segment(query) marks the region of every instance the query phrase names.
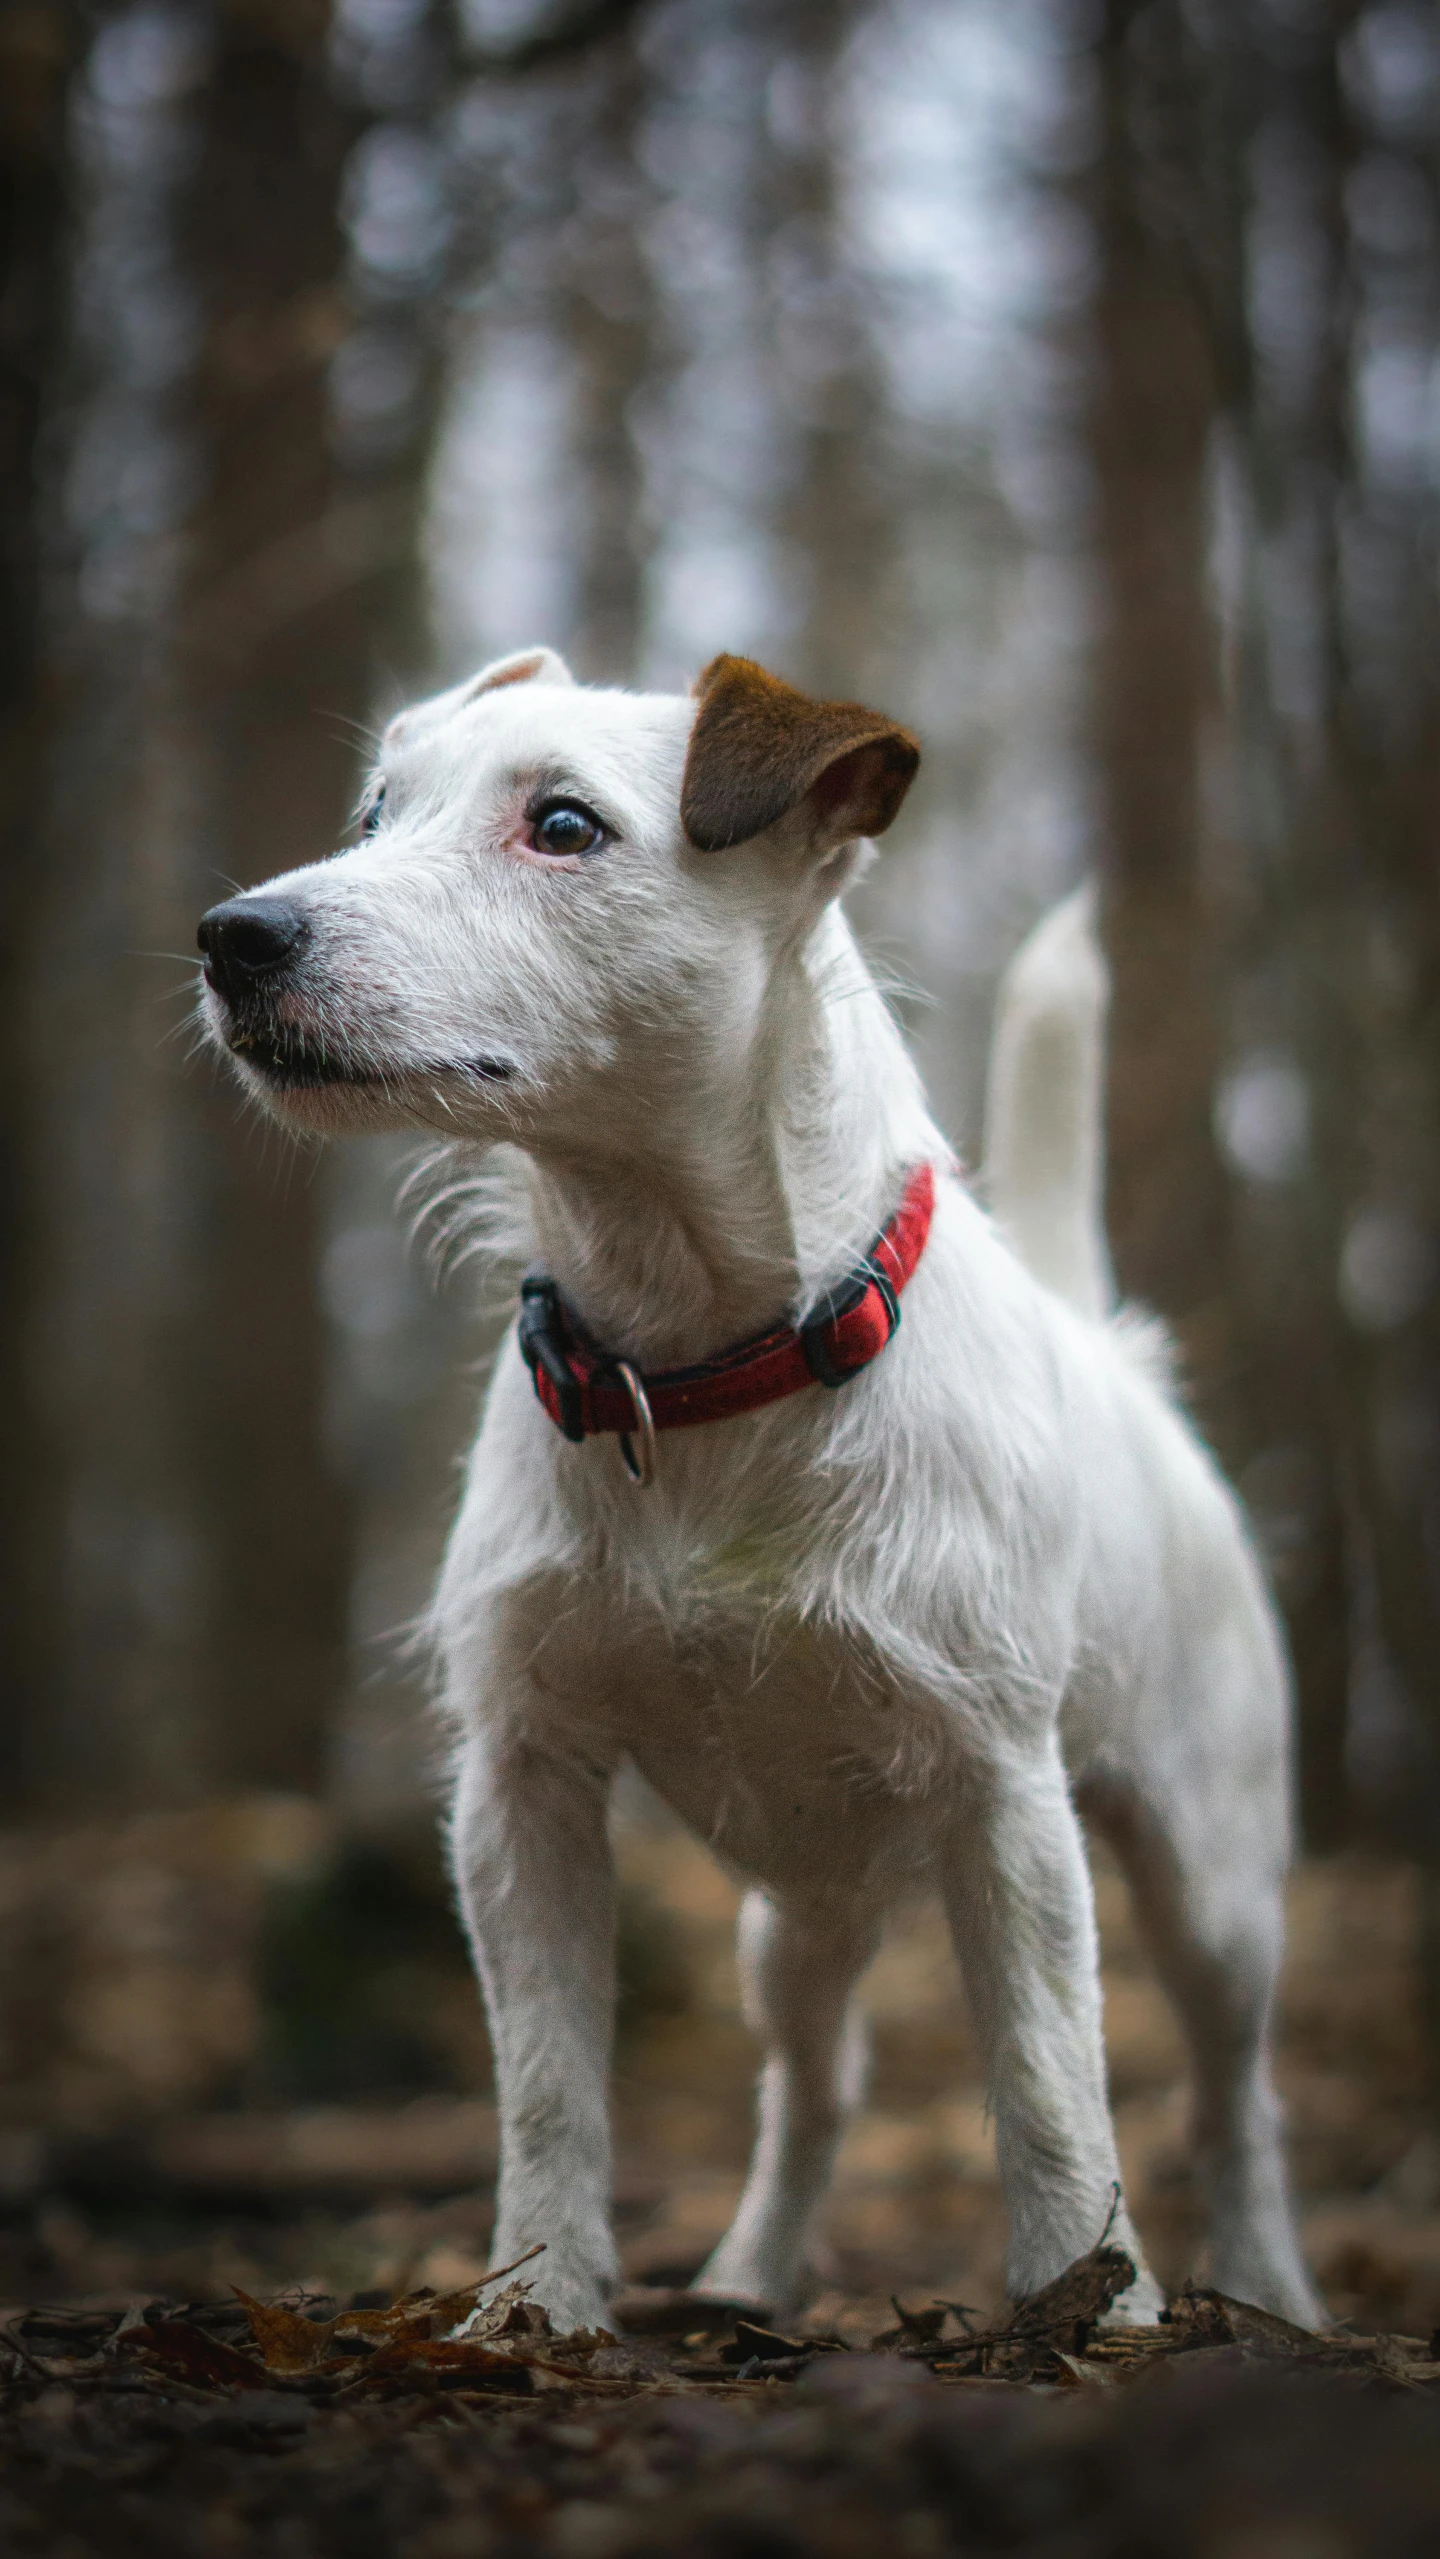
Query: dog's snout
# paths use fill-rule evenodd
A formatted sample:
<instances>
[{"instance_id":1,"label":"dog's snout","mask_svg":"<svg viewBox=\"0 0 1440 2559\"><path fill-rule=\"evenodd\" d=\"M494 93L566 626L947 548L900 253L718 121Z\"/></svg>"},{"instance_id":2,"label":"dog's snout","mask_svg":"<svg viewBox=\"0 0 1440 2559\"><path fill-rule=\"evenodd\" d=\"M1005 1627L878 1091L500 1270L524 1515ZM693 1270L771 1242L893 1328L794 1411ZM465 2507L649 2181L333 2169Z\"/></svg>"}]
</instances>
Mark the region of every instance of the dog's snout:
<instances>
[{"instance_id":1,"label":"dog's snout","mask_svg":"<svg viewBox=\"0 0 1440 2559\"><path fill-rule=\"evenodd\" d=\"M215 906L202 918L196 934L208 981L224 995L243 995L257 990L260 982L279 971L307 938L308 928L301 908L286 899L245 896Z\"/></svg>"}]
</instances>

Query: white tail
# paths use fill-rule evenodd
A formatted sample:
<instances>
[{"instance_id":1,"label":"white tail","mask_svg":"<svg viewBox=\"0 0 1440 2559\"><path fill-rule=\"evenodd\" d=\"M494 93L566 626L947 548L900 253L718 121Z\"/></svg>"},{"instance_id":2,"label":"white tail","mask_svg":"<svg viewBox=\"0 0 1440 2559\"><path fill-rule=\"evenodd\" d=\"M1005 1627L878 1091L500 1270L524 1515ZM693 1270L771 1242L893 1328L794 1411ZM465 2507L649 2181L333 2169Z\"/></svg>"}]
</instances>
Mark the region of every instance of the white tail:
<instances>
[{"instance_id":1,"label":"white tail","mask_svg":"<svg viewBox=\"0 0 1440 2559\"><path fill-rule=\"evenodd\" d=\"M1105 1233L1103 1204L1105 1033L1110 977L1095 931L1093 894L1087 886L1050 912L1022 945L1001 982L991 1049L984 1147L984 1187L999 1228L1031 1273L1085 1315L1102 1320L1114 1307L1115 1292Z\"/></svg>"}]
</instances>

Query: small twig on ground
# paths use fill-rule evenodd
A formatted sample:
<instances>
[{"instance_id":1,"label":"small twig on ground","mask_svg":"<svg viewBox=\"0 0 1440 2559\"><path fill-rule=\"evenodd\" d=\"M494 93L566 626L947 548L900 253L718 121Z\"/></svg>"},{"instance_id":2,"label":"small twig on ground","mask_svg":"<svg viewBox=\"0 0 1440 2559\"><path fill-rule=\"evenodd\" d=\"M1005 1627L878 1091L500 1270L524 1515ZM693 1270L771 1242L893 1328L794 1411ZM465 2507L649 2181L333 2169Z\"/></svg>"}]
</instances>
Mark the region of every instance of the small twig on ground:
<instances>
[{"instance_id":1,"label":"small twig on ground","mask_svg":"<svg viewBox=\"0 0 1440 2559\"><path fill-rule=\"evenodd\" d=\"M504 2276L512 2273L545 2251L547 2243L536 2243L521 2256L508 2264L488 2272L478 2279L473 2288L477 2292L484 2289Z\"/></svg>"},{"instance_id":2,"label":"small twig on ground","mask_svg":"<svg viewBox=\"0 0 1440 2559\"><path fill-rule=\"evenodd\" d=\"M974 2316L979 2315L977 2306L963 2304L949 2299L937 2304L952 2313L968 2336L974 2333L971 2323Z\"/></svg>"}]
</instances>

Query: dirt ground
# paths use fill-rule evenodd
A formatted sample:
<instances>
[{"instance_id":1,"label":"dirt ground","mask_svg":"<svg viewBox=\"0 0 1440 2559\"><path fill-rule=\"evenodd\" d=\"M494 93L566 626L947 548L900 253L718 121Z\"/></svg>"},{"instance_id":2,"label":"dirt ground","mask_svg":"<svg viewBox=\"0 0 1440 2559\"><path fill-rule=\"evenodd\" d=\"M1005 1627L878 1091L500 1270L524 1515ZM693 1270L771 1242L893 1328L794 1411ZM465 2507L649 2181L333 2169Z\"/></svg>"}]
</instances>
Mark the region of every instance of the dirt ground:
<instances>
[{"instance_id":1,"label":"dirt ground","mask_svg":"<svg viewBox=\"0 0 1440 2559\"><path fill-rule=\"evenodd\" d=\"M849 2347L782 2374L703 2380L644 2365L549 2382L543 2404L489 2388L339 2407L146 2366L147 2381L69 2364L46 2323L21 2329L0 2443L0 2524L8 2547L38 2551L377 2553L743 2551L1015 2549L1059 2554L1193 2550L1225 2559L1323 2559L1434 2547L1440 2531L1440 2410L1426 2343L1440 2324L1440 2167L1419 2028L1414 1877L1404 1867L1354 1857L1303 1866L1296 1877L1280 2046L1295 2173L1310 2261L1338 2321L1409 2338L1389 2382L1283 2377L1232 2339L1133 2389L1090 2388L1055 2365L1022 2389L991 2371L945 2386L870 2342L936 2300L964 2304L972 2328L1003 2317L1003 2224L974 2041L937 1913L920 1910L893 1931L865 1986L875 2048L868 2097L846 2140L802 2331ZM472 2286L487 2267L495 2129L474 2002L446 1919L396 1900L391 1942L368 1956L346 1911L370 1890L363 1866L337 1887L336 1843L315 1807L268 1804L8 1843L0 1855L0 1919L18 1952L0 1989L5 2095L0 2127L0 2319L65 2304L78 2316L236 2321L235 2292L336 2304ZM634 1804L622 1822L624 2004L616 2076L618 2214L627 2277L652 2289L684 2282L727 2222L746 2159L755 2053L737 2011L731 1947L735 1888L654 1810ZM1098 1868L1113 2093L1130 2196L1158 2272L1173 2291L1204 2274L1175 2031L1135 1942L1119 1878ZM350 1988L347 1951L370 1962L368 2006ZM343 2084L362 2046L370 2084Z\"/></svg>"},{"instance_id":2,"label":"dirt ground","mask_svg":"<svg viewBox=\"0 0 1440 2559\"><path fill-rule=\"evenodd\" d=\"M323 1872L332 1847L315 1808L280 1802L0 1844L0 1927L12 1949L0 1997L0 2300L130 2297L145 2290L205 2299L236 2281L256 2293L298 2281L327 2292L470 2281L486 2264L495 2135L479 2009L448 1912L399 1913L378 1966L344 1903L278 1955L283 1974L309 1971L308 2005L282 2017L279 2062L266 2064L265 1962L256 1947L267 1897ZM1440 2155L1427 2088L1414 1961L1415 1879L1405 1866L1347 1858L1303 1865L1295 1877L1279 2051L1294 2170L1311 2261L1337 2318L1427 2336L1440 2322ZM615 2074L619 2219L628 2274L669 2279L694 2268L727 2223L748 2151L755 2050L737 2012L732 1942L736 1889L701 1849L643 1804L623 1821L625 2011ZM864 1986L875 2048L867 2100L846 2138L817 2264L817 2307L833 2292L883 2306L893 2290L993 2306L1002 2296L1003 2223L976 2051L939 1913L921 1909L895 1927ZM1158 2272L1170 2286L1206 2270L1186 2149L1180 2045L1135 1938L1119 1877L1097 1860L1112 2088L1129 2193ZM344 2052L370 2054L369 2083L353 2091L304 2074L330 2020ZM431 2087L410 2094L385 2004L433 2035ZM363 1870L345 1889L372 1908L378 1892Z\"/></svg>"},{"instance_id":3,"label":"dirt ground","mask_svg":"<svg viewBox=\"0 0 1440 2559\"><path fill-rule=\"evenodd\" d=\"M258 2559L274 2550L303 2559L504 2559L531 2550L561 2559L849 2559L849 2554L1025 2553L1036 2559L1420 2559L1440 2533L1440 2367L1421 2342L1319 2340L1201 2292L1184 2295L1165 2326L1114 2337L1091 2318L1134 2270L1118 2250L1099 2249L997 2335L978 2335L949 2311L907 2315L859 2352L832 2334L785 2337L710 2310L702 2330L673 2334L555 2336L515 2285L493 2300L482 2337L453 2338L456 2297L414 2296L387 2312L322 2300L137 2306L131 2313L33 2312L0 2335L0 2541L8 2552L118 2559ZM626 2321L677 2299L656 2290L622 2297Z\"/></svg>"}]
</instances>

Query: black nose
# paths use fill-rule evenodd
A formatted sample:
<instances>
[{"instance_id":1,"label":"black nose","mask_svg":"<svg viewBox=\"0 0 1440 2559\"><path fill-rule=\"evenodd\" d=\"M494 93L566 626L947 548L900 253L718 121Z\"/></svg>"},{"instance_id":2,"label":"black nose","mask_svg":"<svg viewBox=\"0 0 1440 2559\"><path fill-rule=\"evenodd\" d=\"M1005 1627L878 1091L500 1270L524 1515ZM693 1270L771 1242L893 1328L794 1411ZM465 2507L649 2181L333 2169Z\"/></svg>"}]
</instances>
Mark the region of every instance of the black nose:
<instances>
[{"instance_id":1,"label":"black nose","mask_svg":"<svg viewBox=\"0 0 1440 2559\"><path fill-rule=\"evenodd\" d=\"M245 896L215 906L202 918L196 936L204 958L206 979L228 998L258 991L259 982L279 971L306 937L308 929L302 911L286 899Z\"/></svg>"}]
</instances>

